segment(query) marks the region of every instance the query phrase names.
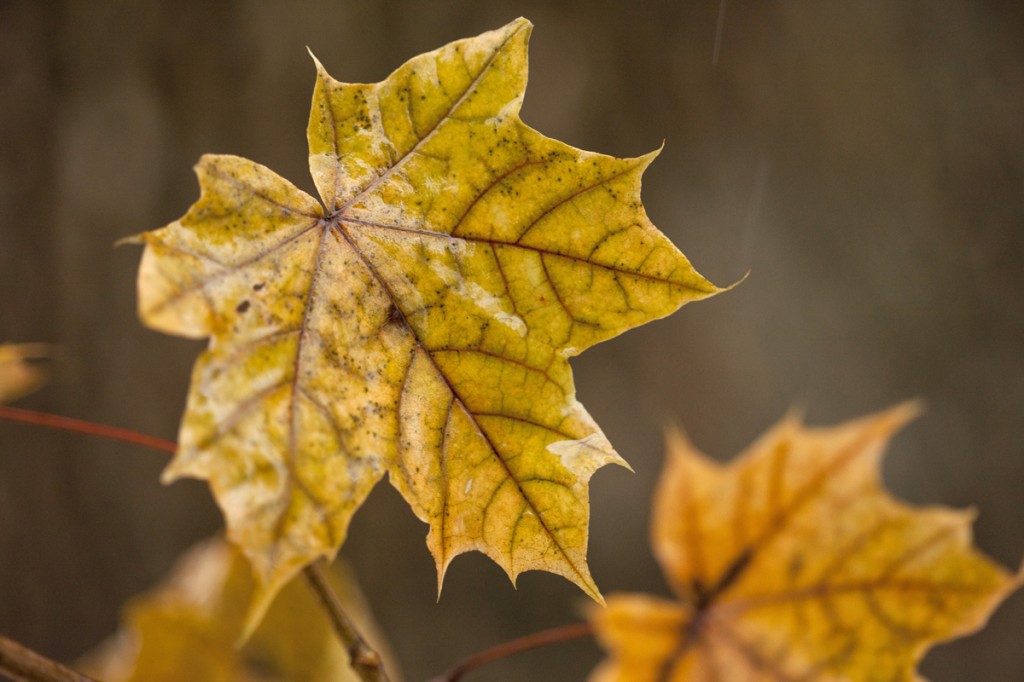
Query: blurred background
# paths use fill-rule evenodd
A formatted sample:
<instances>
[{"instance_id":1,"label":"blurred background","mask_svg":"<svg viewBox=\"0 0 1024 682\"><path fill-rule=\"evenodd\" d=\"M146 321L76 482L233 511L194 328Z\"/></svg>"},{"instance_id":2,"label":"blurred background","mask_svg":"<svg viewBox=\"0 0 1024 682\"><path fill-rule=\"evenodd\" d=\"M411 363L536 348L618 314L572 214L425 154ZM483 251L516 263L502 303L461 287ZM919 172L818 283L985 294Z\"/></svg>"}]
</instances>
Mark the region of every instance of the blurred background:
<instances>
[{"instance_id":1,"label":"blurred background","mask_svg":"<svg viewBox=\"0 0 1024 682\"><path fill-rule=\"evenodd\" d=\"M256 159L310 192L304 132L314 77L307 44L339 80L378 81L411 56L525 16L535 22L524 120L541 132L583 148L627 157L666 146L645 177L644 198L650 216L711 280L724 285L752 273L737 289L591 349L574 361L579 396L636 471L605 469L593 478L590 564L601 590L668 591L648 547L649 498L661 465L663 426L674 420L710 455L730 459L792 406L803 407L811 424L831 424L921 396L929 410L895 440L884 474L894 492L914 502L975 507L977 544L1008 567L1018 565L1024 549L1024 7L1018 0L969 0L843 3L682 1L267 1L43 2L0 0L0 341L49 341L61 346L51 384L19 405L175 438L192 361L204 344L158 335L136 323L134 285L139 249L111 246L121 237L169 223L199 196L191 167L203 152L232 153ZM158 484L166 453L0 422L0 632L60 659L74 659L115 629L122 601L158 582L184 548L218 531L222 520L203 483ZM586 598L555 575L526 574L515 592L499 568L478 554L461 557L452 565L439 603L423 526L387 484L381 484L357 516L343 554L351 560L410 680L425 679L487 645L577 619ZM922 671L935 681L1024 680L1024 598L1019 594L997 612L986 632L929 653ZM595 645L582 641L508 660L477 675L481 679L581 680L600 657Z\"/></svg>"}]
</instances>

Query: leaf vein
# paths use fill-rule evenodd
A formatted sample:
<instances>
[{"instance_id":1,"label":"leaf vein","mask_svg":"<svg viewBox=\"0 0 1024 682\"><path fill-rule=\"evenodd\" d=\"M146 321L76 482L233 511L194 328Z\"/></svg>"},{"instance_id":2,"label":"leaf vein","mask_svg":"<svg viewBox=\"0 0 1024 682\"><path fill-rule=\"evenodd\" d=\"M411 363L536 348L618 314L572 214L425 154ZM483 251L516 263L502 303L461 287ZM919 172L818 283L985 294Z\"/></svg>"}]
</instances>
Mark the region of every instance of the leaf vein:
<instances>
[{"instance_id":1,"label":"leaf vein","mask_svg":"<svg viewBox=\"0 0 1024 682\"><path fill-rule=\"evenodd\" d=\"M480 71L470 83L467 88L454 102L451 106L418 141L395 162L375 179L338 209L338 213L342 214L357 202L381 184L434 135L443 123L450 118L451 114L471 95L484 76L489 70L498 56L521 29L511 33L493 53L484 64Z\"/></svg>"}]
</instances>

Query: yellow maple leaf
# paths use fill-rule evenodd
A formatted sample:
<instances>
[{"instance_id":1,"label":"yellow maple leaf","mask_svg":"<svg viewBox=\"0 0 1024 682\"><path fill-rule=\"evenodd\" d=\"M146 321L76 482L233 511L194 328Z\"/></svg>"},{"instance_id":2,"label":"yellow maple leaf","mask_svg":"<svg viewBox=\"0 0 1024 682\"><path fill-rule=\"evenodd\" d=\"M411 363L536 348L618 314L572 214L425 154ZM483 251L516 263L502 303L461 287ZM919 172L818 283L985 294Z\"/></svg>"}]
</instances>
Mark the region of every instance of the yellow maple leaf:
<instances>
[{"instance_id":1,"label":"yellow maple leaf","mask_svg":"<svg viewBox=\"0 0 1024 682\"><path fill-rule=\"evenodd\" d=\"M197 166L202 196L182 220L140 237L146 244L139 275L140 316L148 325L168 333L212 339L195 367L177 455L164 475L167 481L186 476L208 479L227 520L230 538L244 549L270 593L318 555L332 556L344 540L351 516L385 471L419 518L429 523L428 545L437 563L439 581L455 555L477 549L495 560L512 578L531 568L560 573L600 601L586 562L589 477L605 463L625 464L576 398L568 358L602 340L718 292L650 222L640 202L640 176L656 154L624 160L582 151L538 134L517 116L525 86L529 22L521 18L500 29L415 57L378 85L341 84L319 65L308 131L311 170L323 204L259 164L232 156L204 156Z\"/></svg>"},{"instance_id":2,"label":"yellow maple leaf","mask_svg":"<svg viewBox=\"0 0 1024 682\"><path fill-rule=\"evenodd\" d=\"M890 497L880 485L879 462L890 436L916 413L914 406L906 405L831 429L808 429L792 417L782 421L730 466L722 466L700 454L677 431L669 434L668 457L653 504L652 547L679 602L643 595L611 595L606 610L593 609L591 621L611 657L595 671L591 682L698 681L760 682L798 680L834 682L914 680L917 661L935 642L967 634L983 626L990 613L1020 581L971 548L971 513L936 507L914 509Z\"/></svg>"},{"instance_id":3,"label":"yellow maple leaf","mask_svg":"<svg viewBox=\"0 0 1024 682\"><path fill-rule=\"evenodd\" d=\"M319 603L305 585L295 581L279 592L259 626L241 649L237 646L256 587L249 565L233 545L215 538L192 548L184 555L165 582L150 592L132 600L125 609L122 629L83 660L82 671L107 682L179 682L191 680L207 682L297 682L356 682L362 678L349 667L349 655L339 641ZM386 665L395 681L395 667L353 577L346 567L336 563L327 574L336 593L364 636L389 659Z\"/></svg>"},{"instance_id":4,"label":"yellow maple leaf","mask_svg":"<svg viewBox=\"0 0 1024 682\"><path fill-rule=\"evenodd\" d=\"M46 368L38 362L49 357L49 346L41 343L24 343L20 344L0 344L0 404L13 401L36 390L46 383L48 376Z\"/></svg>"}]
</instances>

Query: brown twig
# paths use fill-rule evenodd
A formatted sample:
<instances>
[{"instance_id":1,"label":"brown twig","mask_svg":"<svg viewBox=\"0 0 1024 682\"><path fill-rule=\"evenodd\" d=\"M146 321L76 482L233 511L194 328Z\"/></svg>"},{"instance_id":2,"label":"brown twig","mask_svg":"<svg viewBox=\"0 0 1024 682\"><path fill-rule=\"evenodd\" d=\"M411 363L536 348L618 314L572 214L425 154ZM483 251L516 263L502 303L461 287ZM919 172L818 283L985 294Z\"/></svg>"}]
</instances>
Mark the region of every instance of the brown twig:
<instances>
[{"instance_id":1,"label":"brown twig","mask_svg":"<svg viewBox=\"0 0 1024 682\"><path fill-rule=\"evenodd\" d=\"M177 446L174 442L130 430L67 417L18 408L0 405L0 419L46 427L61 430L81 433L93 436L126 442L172 453L176 452Z\"/></svg>"},{"instance_id":2,"label":"brown twig","mask_svg":"<svg viewBox=\"0 0 1024 682\"><path fill-rule=\"evenodd\" d=\"M500 644L473 655L447 673L433 678L428 682L456 682L469 673L478 668L495 661L548 645L565 642L592 636L594 628L588 623L576 623L542 631Z\"/></svg>"},{"instance_id":3,"label":"brown twig","mask_svg":"<svg viewBox=\"0 0 1024 682\"><path fill-rule=\"evenodd\" d=\"M313 592L329 617L336 633L348 652L353 670L366 682L389 682L380 654L372 648L362 636L346 613L339 599L331 587L320 563L316 562L304 567L304 574Z\"/></svg>"},{"instance_id":4,"label":"brown twig","mask_svg":"<svg viewBox=\"0 0 1024 682\"><path fill-rule=\"evenodd\" d=\"M96 682L94 679L81 674L33 651L10 639L0 636L0 672L18 682Z\"/></svg>"}]
</instances>

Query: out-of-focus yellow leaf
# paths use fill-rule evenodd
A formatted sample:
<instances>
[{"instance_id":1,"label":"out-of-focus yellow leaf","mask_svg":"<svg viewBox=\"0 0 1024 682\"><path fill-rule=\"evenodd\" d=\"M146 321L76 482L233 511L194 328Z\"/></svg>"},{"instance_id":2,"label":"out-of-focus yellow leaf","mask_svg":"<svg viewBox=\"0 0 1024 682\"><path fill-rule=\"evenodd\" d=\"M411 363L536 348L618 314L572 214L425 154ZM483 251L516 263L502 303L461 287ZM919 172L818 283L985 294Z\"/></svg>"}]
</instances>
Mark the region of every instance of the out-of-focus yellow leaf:
<instances>
[{"instance_id":1,"label":"out-of-focus yellow leaf","mask_svg":"<svg viewBox=\"0 0 1024 682\"><path fill-rule=\"evenodd\" d=\"M760 682L794 680L838 682L915 680L917 660L936 642L971 633L984 625L990 613L1020 581L971 548L970 513L935 507L914 509L888 496L879 481L879 462L890 436L916 413L912 406L902 406L872 417L830 429L808 429L793 418L785 419L732 464L724 467L698 453L678 432L669 434L668 458L655 499L651 545L679 602L640 595L612 595L605 610L593 609L592 622L611 656L591 677L593 682L698 681Z\"/></svg>"},{"instance_id":2,"label":"out-of-focus yellow leaf","mask_svg":"<svg viewBox=\"0 0 1024 682\"><path fill-rule=\"evenodd\" d=\"M131 602L125 609L123 629L85 659L83 671L107 682L300 682L356 682L361 678L350 669L347 653L337 639L325 614L305 584L297 580L279 592L260 625L241 650L237 648L256 587L249 565L238 551L222 540L211 540L190 550L163 585ZM364 636L379 652L384 642L348 569L336 563L328 574L334 589ZM385 648L386 665L392 680L398 680L395 667Z\"/></svg>"},{"instance_id":3,"label":"out-of-focus yellow leaf","mask_svg":"<svg viewBox=\"0 0 1024 682\"><path fill-rule=\"evenodd\" d=\"M0 403L11 402L40 388L48 379L48 370L40 361L49 357L49 346L41 343L26 343L24 344L0 344Z\"/></svg>"},{"instance_id":4,"label":"out-of-focus yellow leaf","mask_svg":"<svg viewBox=\"0 0 1024 682\"><path fill-rule=\"evenodd\" d=\"M576 398L568 359L599 341L718 292L650 222L640 202L640 176L657 153L626 160L585 152L540 135L520 121L530 23L520 18L504 27L414 58L379 84L342 84L319 65L308 131L310 166L322 203L261 165L233 156L205 156L196 167L203 195L183 219L140 237L146 244L139 275L140 316L149 326L168 333L211 340L197 362L176 456L164 476L168 482L184 475L208 480L227 519L230 538L247 552L270 595L308 562L338 551L352 516L384 472L430 529L427 542L441 578L453 557L475 549L494 559L512 578L533 568L561 574L600 600L586 562L589 478L603 464L624 463Z\"/></svg>"}]
</instances>

